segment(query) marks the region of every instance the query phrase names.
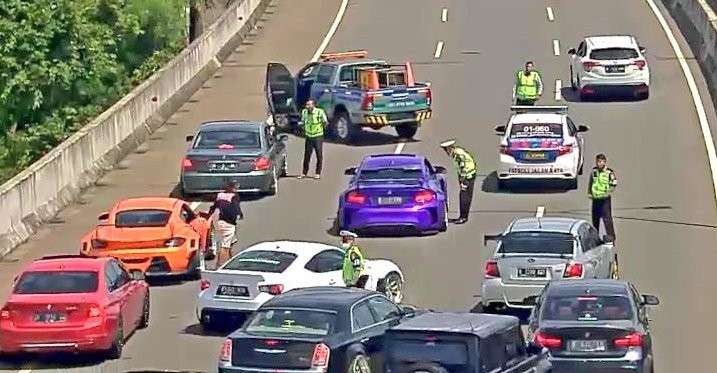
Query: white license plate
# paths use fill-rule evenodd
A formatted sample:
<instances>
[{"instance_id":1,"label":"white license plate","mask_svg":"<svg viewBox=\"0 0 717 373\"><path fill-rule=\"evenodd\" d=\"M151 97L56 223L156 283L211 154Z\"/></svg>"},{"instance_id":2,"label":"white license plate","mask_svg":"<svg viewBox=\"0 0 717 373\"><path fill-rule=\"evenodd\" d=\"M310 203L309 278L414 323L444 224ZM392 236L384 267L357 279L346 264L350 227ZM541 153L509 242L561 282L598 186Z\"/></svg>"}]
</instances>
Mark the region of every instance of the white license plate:
<instances>
[{"instance_id":1,"label":"white license plate","mask_svg":"<svg viewBox=\"0 0 717 373\"><path fill-rule=\"evenodd\" d=\"M524 168L511 168L507 171L513 174L547 174L562 173L564 172L562 168L548 167L534 167L530 168L526 167Z\"/></svg>"},{"instance_id":2,"label":"white license plate","mask_svg":"<svg viewBox=\"0 0 717 373\"><path fill-rule=\"evenodd\" d=\"M239 296L243 297L248 296L248 288L244 286L238 286L222 285L218 287L217 295L226 296Z\"/></svg>"},{"instance_id":3,"label":"white license plate","mask_svg":"<svg viewBox=\"0 0 717 373\"><path fill-rule=\"evenodd\" d=\"M518 277L525 278L543 278L547 277L547 269L545 268L518 268Z\"/></svg>"},{"instance_id":4,"label":"white license plate","mask_svg":"<svg viewBox=\"0 0 717 373\"><path fill-rule=\"evenodd\" d=\"M608 73L624 73L625 71L625 66L619 65L621 66L607 66L605 67L605 71Z\"/></svg>"},{"instance_id":5,"label":"white license plate","mask_svg":"<svg viewBox=\"0 0 717 373\"><path fill-rule=\"evenodd\" d=\"M378 201L379 205L398 205L402 204L402 198L400 197L393 196L389 197L378 197Z\"/></svg>"},{"instance_id":6,"label":"white license plate","mask_svg":"<svg viewBox=\"0 0 717 373\"><path fill-rule=\"evenodd\" d=\"M569 343L569 348L571 351L582 352L601 352L606 351L606 340L571 340Z\"/></svg>"}]
</instances>

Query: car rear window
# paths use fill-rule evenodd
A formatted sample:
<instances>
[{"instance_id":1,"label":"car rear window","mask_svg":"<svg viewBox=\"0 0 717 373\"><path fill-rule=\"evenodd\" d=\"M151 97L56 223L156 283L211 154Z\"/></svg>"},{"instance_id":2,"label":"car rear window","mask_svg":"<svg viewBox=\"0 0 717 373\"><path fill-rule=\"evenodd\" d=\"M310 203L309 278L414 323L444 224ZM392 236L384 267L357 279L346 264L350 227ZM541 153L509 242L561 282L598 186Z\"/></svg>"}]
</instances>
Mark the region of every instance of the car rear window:
<instances>
[{"instance_id":1,"label":"car rear window","mask_svg":"<svg viewBox=\"0 0 717 373\"><path fill-rule=\"evenodd\" d=\"M514 139L527 138L533 138L537 137L544 138L561 138L563 134L563 128L562 124L548 123L538 123L534 124L528 123L524 124L513 124L511 128L510 138Z\"/></svg>"},{"instance_id":2,"label":"car rear window","mask_svg":"<svg viewBox=\"0 0 717 373\"><path fill-rule=\"evenodd\" d=\"M256 251L245 251L236 256L224 265L222 269L230 270L281 273L285 271L298 256L292 253L273 251L264 251L258 250Z\"/></svg>"},{"instance_id":3,"label":"car rear window","mask_svg":"<svg viewBox=\"0 0 717 373\"><path fill-rule=\"evenodd\" d=\"M97 291L98 287L98 273L90 271L32 271L34 272L24 272L18 280L13 292L16 294L52 294L75 293L93 293Z\"/></svg>"},{"instance_id":4,"label":"car rear window","mask_svg":"<svg viewBox=\"0 0 717 373\"><path fill-rule=\"evenodd\" d=\"M326 311L316 310L278 309L258 310L245 325L244 330L247 333L262 335L293 335L316 336L326 336L332 331L334 326L336 317L335 313Z\"/></svg>"},{"instance_id":5,"label":"car rear window","mask_svg":"<svg viewBox=\"0 0 717 373\"><path fill-rule=\"evenodd\" d=\"M633 316L633 311L631 303L627 296L554 296L548 297L542 311L542 318L546 320L577 321L600 321L631 320Z\"/></svg>"},{"instance_id":6,"label":"car rear window","mask_svg":"<svg viewBox=\"0 0 717 373\"><path fill-rule=\"evenodd\" d=\"M196 149L233 149L237 148L244 149L257 149L261 147L260 133L256 131L242 130L233 130L231 131L203 131L198 134L194 147Z\"/></svg>"},{"instance_id":7,"label":"car rear window","mask_svg":"<svg viewBox=\"0 0 717 373\"><path fill-rule=\"evenodd\" d=\"M359 176L359 180L365 181L378 180L407 179L421 179L423 175L421 167L410 168L406 167L404 168L393 168L371 169L362 170Z\"/></svg>"},{"instance_id":8,"label":"car rear window","mask_svg":"<svg viewBox=\"0 0 717 373\"><path fill-rule=\"evenodd\" d=\"M115 226L123 228L142 227L162 227L168 224L171 215L171 211L154 209L138 209L134 210L128 210L117 213L115 219Z\"/></svg>"},{"instance_id":9,"label":"car rear window","mask_svg":"<svg viewBox=\"0 0 717 373\"><path fill-rule=\"evenodd\" d=\"M514 232L508 234L500 239L500 248L498 253L509 254L543 254L566 255L572 255L575 240L572 235L566 233L552 232Z\"/></svg>"},{"instance_id":10,"label":"car rear window","mask_svg":"<svg viewBox=\"0 0 717 373\"><path fill-rule=\"evenodd\" d=\"M387 351L389 361L404 362L427 361L435 362L447 365L464 365L468 363L468 349L465 343L457 341L440 341L440 339L428 338L424 340L401 339L390 341L390 347Z\"/></svg>"},{"instance_id":11,"label":"car rear window","mask_svg":"<svg viewBox=\"0 0 717 373\"><path fill-rule=\"evenodd\" d=\"M598 49L592 50L590 54L590 58L594 60L612 60L631 59L638 58L638 53L635 49L629 48L607 48L603 49Z\"/></svg>"}]
</instances>

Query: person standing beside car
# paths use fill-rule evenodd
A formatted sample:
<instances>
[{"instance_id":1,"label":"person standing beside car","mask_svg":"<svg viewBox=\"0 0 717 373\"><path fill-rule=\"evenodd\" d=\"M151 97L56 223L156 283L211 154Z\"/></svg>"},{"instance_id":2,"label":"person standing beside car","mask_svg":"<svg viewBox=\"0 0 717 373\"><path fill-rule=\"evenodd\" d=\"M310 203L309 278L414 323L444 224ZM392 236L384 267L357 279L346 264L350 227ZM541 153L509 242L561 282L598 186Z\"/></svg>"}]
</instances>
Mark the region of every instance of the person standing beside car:
<instances>
[{"instance_id":1,"label":"person standing beside car","mask_svg":"<svg viewBox=\"0 0 717 373\"><path fill-rule=\"evenodd\" d=\"M220 239L220 248L218 253L216 266L217 268L224 264L232 255L232 247L237 241L237 233L236 228L238 220L242 220L244 216L241 208L239 195L236 191L236 183L230 182L224 187L224 192L218 193L216 198L208 213L211 217L217 210L219 213L218 219L215 220L215 230L216 234Z\"/></svg>"},{"instance_id":2,"label":"person standing beside car","mask_svg":"<svg viewBox=\"0 0 717 373\"><path fill-rule=\"evenodd\" d=\"M458 178L460 186L459 199L459 218L452 221L456 224L464 224L468 220L474 192L475 181L477 173L477 163L474 157L467 151L461 147L457 146L455 139L443 141L440 145L446 153L453 161L458 174Z\"/></svg>"},{"instance_id":3,"label":"person standing beside car","mask_svg":"<svg viewBox=\"0 0 717 373\"><path fill-rule=\"evenodd\" d=\"M324 133L328 124L327 116L324 110L315 106L314 100L309 99L306 103L304 108L301 112L301 124L305 138L305 144L302 174L297 177L299 179L306 177L308 173L312 152L316 152L316 170L315 179L320 179L320 175L322 170L323 156L323 145Z\"/></svg>"}]
</instances>

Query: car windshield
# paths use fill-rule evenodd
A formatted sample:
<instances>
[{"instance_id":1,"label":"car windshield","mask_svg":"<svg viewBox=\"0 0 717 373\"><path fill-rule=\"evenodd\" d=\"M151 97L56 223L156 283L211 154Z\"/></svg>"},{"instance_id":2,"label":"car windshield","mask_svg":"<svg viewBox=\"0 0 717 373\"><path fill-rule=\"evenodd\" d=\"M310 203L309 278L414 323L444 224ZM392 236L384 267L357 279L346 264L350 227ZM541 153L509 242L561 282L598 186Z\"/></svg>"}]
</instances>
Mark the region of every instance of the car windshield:
<instances>
[{"instance_id":1,"label":"car windshield","mask_svg":"<svg viewBox=\"0 0 717 373\"><path fill-rule=\"evenodd\" d=\"M549 296L547 299L542 311L542 318L546 320L577 321L601 321L630 320L633 316L633 312L631 302L627 296L611 295L609 296Z\"/></svg>"},{"instance_id":2,"label":"car windshield","mask_svg":"<svg viewBox=\"0 0 717 373\"><path fill-rule=\"evenodd\" d=\"M498 253L505 254L543 254L566 255L572 255L575 240L573 236L567 233L551 232L514 232L503 236L500 240L500 248Z\"/></svg>"},{"instance_id":3,"label":"car windshield","mask_svg":"<svg viewBox=\"0 0 717 373\"><path fill-rule=\"evenodd\" d=\"M510 137L511 139L534 138L561 138L563 134L562 128L562 124L550 123L537 123L533 124L529 123L522 123L518 124L513 124L511 128Z\"/></svg>"},{"instance_id":4,"label":"car windshield","mask_svg":"<svg viewBox=\"0 0 717 373\"><path fill-rule=\"evenodd\" d=\"M93 293L97 291L98 287L98 276L97 272L87 271L34 271L32 272L26 272L22 274L14 288L14 294L52 294L75 293Z\"/></svg>"},{"instance_id":5,"label":"car windshield","mask_svg":"<svg viewBox=\"0 0 717 373\"><path fill-rule=\"evenodd\" d=\"M633 59L638 57L638 53L635 49L629 48L607 48L603 49L596 49L591 52L590 58L594 60L614 60L629 59Z\"/></svg>"},{"instance_id":6,"label":"car windshield","mask_svg":"<svg viewBox=\"0 0 717 373\"><path fill-rule=\"evenodd\" d=\"M285 252L256 250L258 251L244 251L233 258L222 267L223 270L251 271L277 273L281 273L285 271L298 256L294 254Z\"/></svg>"},{"instance_id":7,"label":"car windshield","mask_svg":"<svg viewBox=\"0 0 717 373\"><path fill-rule=\"evenodd\" d=\"M364 169L360 173L359 180L364 181L381 180L404 179L410 179L412 180L421 179L423 175L421 167L401 167L399 168Z\"/></svg>"},{"instance_id":8,"label":"car windshield","mask_svg":"<svg viewBox=\"0 0 717 373\"><path fill-rule=\"evenodd\" d=\"M230 131L204 131L199 133L194 146L195 149L234 149L238 148L245 149L257 149L261 148L260 136L258 131L242 130L232 130Z\"/></svg>"},{"instance_id":9,"label":"car windshield","mask_svg":"<svg viewBox=\"0 0 717 373\"><path fill-rule=\"evenodd\" d=\"M276 309L258 310L253 317L245 324L244 331L248 333L263 335L286 335L325 336L329 334L333 329L336 317L334 313L326 311L316 310Z\"/></svg>"},{"instance_id":10,"label":"car windshield","mask_svg":"<svg viewBox=\"0 0 717 373\"><path fill-rule=\"evenodd\" d=\"M167 225L172 211L153 209L138 209L136 210L132 210L122 211L116 214L115 221L115 226L123 228L144 227L162 227Z\"/></svg>"}]
</instances>

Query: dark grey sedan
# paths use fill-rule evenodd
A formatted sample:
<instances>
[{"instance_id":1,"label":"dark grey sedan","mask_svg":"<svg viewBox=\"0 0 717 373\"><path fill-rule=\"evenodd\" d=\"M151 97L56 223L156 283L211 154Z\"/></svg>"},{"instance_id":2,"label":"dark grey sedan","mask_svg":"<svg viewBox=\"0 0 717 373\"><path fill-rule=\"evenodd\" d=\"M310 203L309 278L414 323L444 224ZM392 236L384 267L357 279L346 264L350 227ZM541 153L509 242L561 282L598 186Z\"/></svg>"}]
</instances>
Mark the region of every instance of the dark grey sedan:
<instances>
[{"instance_id":1,"label":"dark grey sedan","mask_svg":"<svg viewBox=\"0 0 717 373\"><path fill-rule=\"evenodd\" d=\"M213 193L221 191L228 182L232 181L236 183L238 192L251 192L275 195L278 189L278 179L287 174L286 143L289 138L285 135L276 137L271 127L265 123L245 121L215 121L202 124L195 136L187 136L187 141L192 142L182 163L180 182L181 190L184 196L203 193Z\"/></svg>"},{"instance_id":2,"label":"dark grey sedan","mask_svg":"<svg viewBox=\"0 0 717 373\"><path fill-rule=\"evenodd\" d=\"M537 346L549 349L549 357L552 364L554 373L567 372L619 372L654 373L654 359L647 307L660 304L656 296L648 295L641 295L633 285L625 281L591 279L593 280L559 281L551 282L542 292L529 320L529 332L532 336L532 340Z\"/></svg>"}]
</instances>

